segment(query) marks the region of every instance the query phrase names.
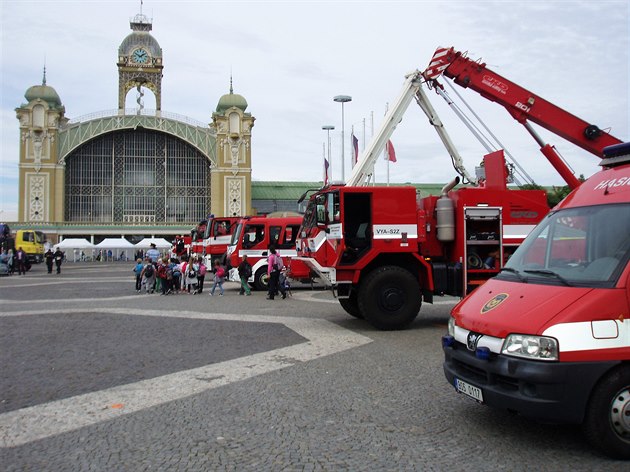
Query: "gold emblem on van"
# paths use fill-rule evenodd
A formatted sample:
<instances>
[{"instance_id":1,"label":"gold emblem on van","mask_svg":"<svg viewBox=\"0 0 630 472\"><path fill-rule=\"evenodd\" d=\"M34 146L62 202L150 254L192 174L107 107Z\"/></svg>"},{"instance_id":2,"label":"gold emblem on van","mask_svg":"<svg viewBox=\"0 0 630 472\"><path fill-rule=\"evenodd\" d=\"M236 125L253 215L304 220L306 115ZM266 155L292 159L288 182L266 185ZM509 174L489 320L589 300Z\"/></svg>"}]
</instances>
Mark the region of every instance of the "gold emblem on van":
<instances>
[{"instance_id":1,"label":"gold emblem on van","mask_svg":"<svg viewBox=\"0 0 630 472\"><path fill-rule=\"evenodd\" d=\"M486 313L495 308L508 298L509 295L505 293L500 293L495 296L491 299L482 307L481 312L482 314Z\"/></svg>"}]
</instances>

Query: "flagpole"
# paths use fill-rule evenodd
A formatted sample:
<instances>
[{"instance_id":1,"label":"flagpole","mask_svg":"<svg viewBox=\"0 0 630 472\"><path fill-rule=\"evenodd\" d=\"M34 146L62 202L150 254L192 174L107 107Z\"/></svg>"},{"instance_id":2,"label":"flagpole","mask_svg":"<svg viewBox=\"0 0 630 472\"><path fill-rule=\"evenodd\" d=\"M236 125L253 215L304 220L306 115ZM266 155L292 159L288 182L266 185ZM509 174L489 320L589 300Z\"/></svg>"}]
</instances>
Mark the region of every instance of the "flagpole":
<instances>
[{"instance_id":1,"label":"flagpole","mask_svg":"<svg viewBox=\"0 0 630 472\"><path fill-rule=\"evenodd\" d=\"M355 139L354 132L354 125L351 125L351 133L350 138L351 144L350 149L351 147L351 170L353 169L355 164L357 160L355 156L354 139Z\"/></svg>"},{"instance_id":2,"label":"flagpole","mask_svg":"<svg viewBox=\"0 0 630 472\"><path fill-rule=\"evenodd\" d=\"M372 110L370 114L371 120L371 133L370 138L372 139L374 135L374 113ZM376 185L376 181L375 170L376 162L374 162L373 167L373 185Z\"/></svg>"},{"instance_id":3,"label":"flagpole","mask_svg":"<svg viewBox=\"0 0 630 472\"><path fill-rule=\"evenodd\" d=\"M322 143L323 147L323 186L327 185L326 184L326 176L327 172L326 165L326 143Z\"/></svg>"},{"instance_id":4,"label":"flagpole","mask_svg":"<svg viewBox=\"0 0 630 472\"><path fill-rule=\"evenodd\" d=\"M390 164L388 152L388 147L386 143L385 150L385 158L387 162L387 186L391 185L390 184L390 171L389 166ZM385 115L387 114L388 110L388 101L386 104L385 111Z\"/></svg>"},{"instance_id":5,"label":"flagpole","mask_svg":"<svg viewBox=\"0 0 630 472\"><path fill-rule=\"evenodd\" d=\"M330 171L328 174L329 178L329 183L332 182L333 178L332 164L331 159L331 144L330 131L335 129L336 128L332 125L326 125L322 126L322 130L324 130L327 132L328 160L328 167Z\"/></svg>"}]
</instances>

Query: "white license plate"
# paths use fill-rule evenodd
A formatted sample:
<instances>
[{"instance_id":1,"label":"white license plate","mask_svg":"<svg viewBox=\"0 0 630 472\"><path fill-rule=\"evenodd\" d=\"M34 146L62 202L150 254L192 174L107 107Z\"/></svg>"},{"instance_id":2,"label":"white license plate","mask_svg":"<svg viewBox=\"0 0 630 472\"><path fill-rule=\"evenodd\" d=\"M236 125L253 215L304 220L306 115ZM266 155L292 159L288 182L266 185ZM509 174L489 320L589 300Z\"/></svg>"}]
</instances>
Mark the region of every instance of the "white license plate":
<instances>
[{"instance_id":1,"label":"white license plate","mask_svg":"<svg viewBox=\"0 0 630 472\"><path fill-rule=\"evenodd\" d=\"M457 391L479 402L483 403L483 394L481 389L459 379L455 379L455 387Z\"/></svg>"}]
</instances>

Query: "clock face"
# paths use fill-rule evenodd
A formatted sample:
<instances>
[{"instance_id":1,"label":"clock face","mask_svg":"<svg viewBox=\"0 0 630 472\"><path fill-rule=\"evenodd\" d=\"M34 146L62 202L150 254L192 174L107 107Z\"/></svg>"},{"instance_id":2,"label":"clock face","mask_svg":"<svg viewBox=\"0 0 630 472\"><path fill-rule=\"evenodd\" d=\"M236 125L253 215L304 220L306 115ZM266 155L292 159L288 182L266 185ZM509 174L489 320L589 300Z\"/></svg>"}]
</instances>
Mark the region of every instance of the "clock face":
<instances>
[{"instance_id":1,"label":"clock face","mask_svg":"<svg viewBox=\"0 0 630 472\"><path fill-rule=\"evenodd\" d=\"M148 63L149 59L149 56L146 50L145 50L141 48L135 50L132 55L132 59L135 63L144 64Z\"/></svg>"}]
</instances>

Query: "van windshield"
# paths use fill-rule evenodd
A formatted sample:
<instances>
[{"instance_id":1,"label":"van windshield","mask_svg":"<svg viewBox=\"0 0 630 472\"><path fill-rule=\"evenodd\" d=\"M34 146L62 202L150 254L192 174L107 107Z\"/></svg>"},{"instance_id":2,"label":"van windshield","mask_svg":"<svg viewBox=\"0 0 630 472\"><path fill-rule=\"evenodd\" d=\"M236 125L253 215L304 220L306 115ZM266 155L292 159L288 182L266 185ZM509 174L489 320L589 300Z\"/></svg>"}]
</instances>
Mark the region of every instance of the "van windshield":
<instances>
[{"instance_id":1,"label":"van windshield","mask_svg":"<svg viewBox=\"0 0 630 472\"><path fill-rule=\"evenodd\" d=\"M617 205L603 205L560 210L549 215L532 232L506 263L505 270L497 277L510 280L516 276L530 283L534 283L586 287L614 287L630 257L630 203Z\"/></svg>"}]
</instances>

